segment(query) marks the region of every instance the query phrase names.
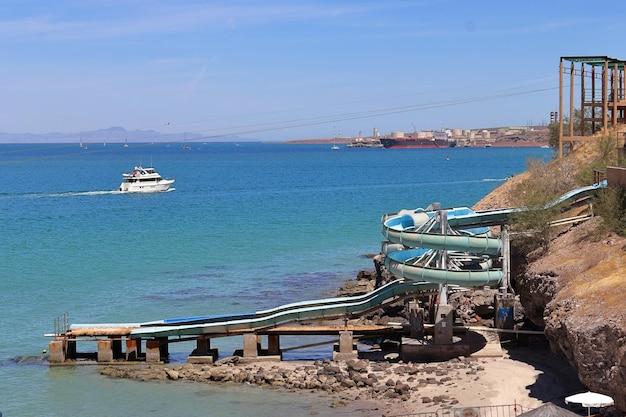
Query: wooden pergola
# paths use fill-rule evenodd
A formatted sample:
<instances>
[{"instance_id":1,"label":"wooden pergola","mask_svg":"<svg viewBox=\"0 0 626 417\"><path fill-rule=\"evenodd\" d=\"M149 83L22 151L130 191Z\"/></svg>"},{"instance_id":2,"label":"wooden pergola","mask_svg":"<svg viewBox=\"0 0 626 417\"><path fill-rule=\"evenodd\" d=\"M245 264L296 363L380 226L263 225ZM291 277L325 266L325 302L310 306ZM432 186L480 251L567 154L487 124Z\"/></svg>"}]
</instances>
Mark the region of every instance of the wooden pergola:
<instances>
[{"instance_id":1,"label":"wooden pergola","mask_svg":"<svg viewBox=\"0 0 626 417\"><path fill-rule=\"evenodd\" d=\"M605 56L564 56L560 58L559 73L559 157L563 157L563 144L584 141L601 129L616 128L619 123L626 123L626 101L625 96L626 90L625 61ZM564 76L569 77L569 96L568 129L564 132ZM575 101L578 94L580 116L575 121ZM575 83L580 88L577 94Z\"/></svg>"}]
</instances>

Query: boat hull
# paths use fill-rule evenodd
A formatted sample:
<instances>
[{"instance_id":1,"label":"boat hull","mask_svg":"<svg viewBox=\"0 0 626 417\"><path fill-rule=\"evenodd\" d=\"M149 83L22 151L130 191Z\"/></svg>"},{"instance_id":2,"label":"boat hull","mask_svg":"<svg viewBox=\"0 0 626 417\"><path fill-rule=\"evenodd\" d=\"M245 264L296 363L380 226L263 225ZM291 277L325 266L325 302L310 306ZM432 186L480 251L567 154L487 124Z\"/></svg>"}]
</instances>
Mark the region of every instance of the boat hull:
<instances>
[{"instance_id":1,"label":"boat hull","mask_svg":"<svg viewBox=\"0 0 626 417\"><path fill-rule=\"evenodd\" d=\"M159 180L161 181L152 182L140 183L142 182L134 183L122 183L119 188L119 191L123 192L132 193L147 193L164 192L170 190L171 187L175 180Z\"/></svg>"}]
</instances>

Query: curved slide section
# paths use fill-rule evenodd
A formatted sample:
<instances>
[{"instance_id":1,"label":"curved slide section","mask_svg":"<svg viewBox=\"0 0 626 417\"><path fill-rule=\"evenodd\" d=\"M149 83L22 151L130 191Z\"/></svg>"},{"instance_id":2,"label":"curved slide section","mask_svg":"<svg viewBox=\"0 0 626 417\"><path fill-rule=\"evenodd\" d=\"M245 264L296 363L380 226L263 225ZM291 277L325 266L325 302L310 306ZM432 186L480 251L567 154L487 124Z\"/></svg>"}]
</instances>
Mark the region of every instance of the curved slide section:
<instances>
[{"instance_id":1,"label":"curved slide section","mask_svg":"<svg viewBox=\"0 0 626 417\"><path fill-rule=\"evenodd\" d=\"M383 233L387 240L393 243L401 244L408 247L421 247L440 250L449 250L467 252L497 256L500 252L502 247L501 240L494 238L477 236L457 235L445 235L430 233L421 233L409 231L400 231L385 227Z\"/></svg>"},{"instance_id":2,"label":"curved slide section","mask_svg":"<svg viewBox=\"0 0 626 417\"><path fill-rule=\"evenodd\" d=\"M332 319L352 315L360 315L380 306L421 291L437 289L437 284L430 283L396 280L367 294L353 297L342 297L329 299L308 301L281 306L276 308L255 313L244 318L239 315L229 316L188 324L179 324L173 325L165 319L161 326L155 322L145 323L131 331L131 337L159 337L210 334L225 334L259 330L292 322L313 320Z\"/></svg>"},{"instance_id":3,"label":"curved slide section","mask_svg":"<svg viewBox=\"0 0 626 417\"><path fill-rule=\"evenodd\" d=\"M408 264L407 261L414 257L411 250L405 251L396 251L387 255L385 262L388 271L396 277L413 281L455 285L476 287L481 286L492 286L500 284L504 276L502 270L498 269L480 270L448 270L416 266Z\"/></svg>"}]
</instances>

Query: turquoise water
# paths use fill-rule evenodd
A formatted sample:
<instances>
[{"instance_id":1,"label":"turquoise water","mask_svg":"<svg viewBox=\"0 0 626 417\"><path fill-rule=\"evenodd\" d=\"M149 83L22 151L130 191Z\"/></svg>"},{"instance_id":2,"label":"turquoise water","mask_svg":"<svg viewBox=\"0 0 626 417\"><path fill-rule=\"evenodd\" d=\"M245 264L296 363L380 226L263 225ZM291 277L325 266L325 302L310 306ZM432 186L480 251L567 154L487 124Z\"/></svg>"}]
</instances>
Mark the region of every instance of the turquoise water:
<instances>
[{"instance_id":1,"label":"turquoise water","mask_svg":"<svg viewBox=\"0 0 626 417\"><path fill-rule=\"evenodd\" d=\"M549 158L550 149L489 149L403 150L361 149L331 151L326 145L314 146L242 143L239 147L232 144L193 144L190 151L175 145L92 145L85 151L74 145L0 145L0 257L0 304L2 308L0 352L0 410L7 416L109 416L123 413L160 416L251 415L309 415L311 400L300 395L279 395L267 390L114 381L98 376L94 368L52 369L39 365L16 365L11 359L21 355L38 355L48 342L42 335L52 330L53 317L68 311L72 322L144 321L186 315L247 312L288 302L325 296L356 271L372 264L362 255L378 251L381 240L379 222L382 213L440 202L446 206L472 204L510 175L524 170L527 158ZM141 162L152 162L163 176L176 178L175 192L150 195L123 195L107 192L119 186L121 174ZM225 355L241 342L234 337L216 343ZM330 346L300 354L311 358L330 354ZM182 359L192 346L174 345L175 359Z\"/></svg>"}]
</instances>

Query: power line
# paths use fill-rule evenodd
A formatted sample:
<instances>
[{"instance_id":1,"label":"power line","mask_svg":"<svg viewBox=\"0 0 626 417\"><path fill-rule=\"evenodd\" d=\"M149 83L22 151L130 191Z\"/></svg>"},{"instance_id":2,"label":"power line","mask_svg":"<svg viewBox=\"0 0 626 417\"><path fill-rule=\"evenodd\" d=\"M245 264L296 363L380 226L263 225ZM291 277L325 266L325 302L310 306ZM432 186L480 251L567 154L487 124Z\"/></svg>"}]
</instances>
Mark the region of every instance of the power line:
<instances>
[{"instance_id":1,"label":"power line","mask_svg":"<svg viewBox=\"0 0 626 417\"><path fill-rule=\"evenodd\" d=\"M382 109L314 117L316 118L296 119L271 123L263 123L239 126L217 130L231 130L233 131L212 135L208 135L186 140L187 141L198 141L223 137L283 130L302 127L306 127L355 120L374 118L389 115L407 113L417 111L448 107L523 95L527 95L559 89L556 87L544 88L490 95L486 96L463 99L452 100L438 103L418 104ZM259 129L246 129L259 126Z\"/></svg>"}]
</instances>

